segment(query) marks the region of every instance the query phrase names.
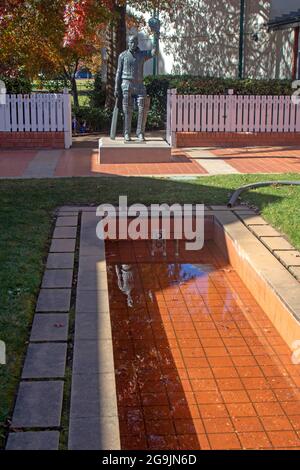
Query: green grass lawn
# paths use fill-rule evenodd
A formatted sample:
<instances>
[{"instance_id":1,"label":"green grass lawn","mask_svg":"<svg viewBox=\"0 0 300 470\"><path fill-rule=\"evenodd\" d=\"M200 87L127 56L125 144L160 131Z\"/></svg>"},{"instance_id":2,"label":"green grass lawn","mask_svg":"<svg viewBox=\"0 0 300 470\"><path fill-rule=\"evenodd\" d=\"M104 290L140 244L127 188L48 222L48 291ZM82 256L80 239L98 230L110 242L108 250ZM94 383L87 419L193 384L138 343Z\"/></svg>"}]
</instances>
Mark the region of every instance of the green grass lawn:
<instances>
[{"instance_id":1,"label":"green grass lawn","mask_svg":"<svg viewBox=\"0 0 300 470\"><path fill-rule=\"evenodd\" d=\"M5 439L7 420L11 415L35 306L55 218L54 212L59 206L69 204L95 204L104 202L118 204L118 195L128 195L128 203L139 202L147 204L158 202L173 203L193 203L226 204L232 191L240 185L262 180L291 179L300 180L300 175L287 174L266 176L252 175L236 175L198 178L194 180L172 180L141 178L116 177L39 180L0 180L0 227L0 340L6 341L7 351L7 365L0 368L0 448ZM275 227L287 235L294 246L300 249L300 187L276 187L272 186L248 192L243 195L243 201L259 208L263 216Z\"/></svg>"}]
</instances>

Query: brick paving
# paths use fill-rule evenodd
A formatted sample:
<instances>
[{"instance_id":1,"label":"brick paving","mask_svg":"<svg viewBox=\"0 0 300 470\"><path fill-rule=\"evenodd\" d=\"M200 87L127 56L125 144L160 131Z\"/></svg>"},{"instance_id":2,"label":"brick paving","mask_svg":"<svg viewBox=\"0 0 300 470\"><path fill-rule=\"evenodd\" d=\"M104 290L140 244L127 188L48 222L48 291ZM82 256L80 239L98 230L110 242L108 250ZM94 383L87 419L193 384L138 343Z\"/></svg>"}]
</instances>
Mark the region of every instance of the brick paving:
<instances>
[{"instance_id":1,"label":"brick paving","mask_svg":"<svg viewBox=\"0 0 300 470\"><path fill-rule=\"evenodd\" d=\"M282 173L289 172L300 173L300 151L299 147L270 147L226 148L221 148L212 150L213 153L237 170L242 173Z\"/></svg>"},{"instance_id":2,"label":"brick paving","mask_svg":"<svg viewBox=\"0 0 300 470\"><path fill-rule=\"evenodd\" d=\"M181 176L240 173L269 173L300 172L300 146L295 147L251 147L231 148L223 147L207 150L199 148L193 149L176 149L172 151L173 157L172 162L166 163L98 164L98 150L89 148L73 148L69 150L60 150L55 157L55 161L49 162L49 152L45 150L0 150L0 178L55 177L98 176L118 175L123 176ZM45 159L43 168L43 156L45 152ZM191 157L194 152L195 158Z\"/></svg>"},{"instance_id":3,"label":"brick paving","mask_svg":"<svg viewBox=\"0 0 300 470\"><path fill-rule=\"evenodd\" d=\"M249 449L300 448L300 389L300 367L291 365L291 352L274 327L231 267L225 264L214 245L209 241L200 253L181 252L180 264L175 265L174 248L171 243L167 249L167 259L153 262L147 242L106 242L108 277L121 442L123 449ZM123 264L130 265L133 282L121 290L116 272Z\"/></svg>"}]
</instances>

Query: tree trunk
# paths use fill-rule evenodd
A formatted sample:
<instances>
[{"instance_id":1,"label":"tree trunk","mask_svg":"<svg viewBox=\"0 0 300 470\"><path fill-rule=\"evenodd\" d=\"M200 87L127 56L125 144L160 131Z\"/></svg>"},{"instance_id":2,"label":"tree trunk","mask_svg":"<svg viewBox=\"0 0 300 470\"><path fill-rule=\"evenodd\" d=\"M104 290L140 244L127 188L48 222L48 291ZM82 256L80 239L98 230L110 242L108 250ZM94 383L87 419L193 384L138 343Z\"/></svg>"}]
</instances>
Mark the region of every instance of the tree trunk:
<instances>
[{"instance_id":1,"label":"tree trunk","mask_svg":"<svg viewBox=\"0 0 300 470\"><path fill-rule=\"evenodd\" d=\"M116 15L115 19L111 23L107 30L106 38L107 54L107 71L106 94L106 101L105 106L108 108L113 108L114 104L114 96L115 78L117 67L118 55L126 49L126 5L119 6L116 1L114 8Z\"/></svg>"},{"instance_id":2,"label":"tree trunk","mask_svg":"<svg viewBox=\"0 0 300 470\"><path fill-rule=\"evenodd\" d=\"M71 81L72 93L74 101L74 105L75 107L79 107L79 102L78 93L77 82L75 77L72 77Z\"/></svg>"}]
</instances>

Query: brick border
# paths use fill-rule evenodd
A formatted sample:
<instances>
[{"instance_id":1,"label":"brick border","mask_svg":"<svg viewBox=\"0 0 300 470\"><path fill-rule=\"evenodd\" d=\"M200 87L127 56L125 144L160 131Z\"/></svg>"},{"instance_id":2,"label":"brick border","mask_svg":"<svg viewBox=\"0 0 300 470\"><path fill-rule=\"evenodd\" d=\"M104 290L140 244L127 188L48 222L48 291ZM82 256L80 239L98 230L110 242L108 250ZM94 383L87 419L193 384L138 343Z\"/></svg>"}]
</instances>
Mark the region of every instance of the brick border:
<instances>
[{"instance_id":1,"label":"brick border","mask_svg":"<svg viewBox=\"0 0 300 470\"><path fill-rule=\"evenodd\" d=\"M64 376L66 370L70 308L71 303L72 280L74 273L74 260L78 221L78 211L71 219L68 214L59 212L56 222L48 258L38 298L28 347L12 419L12 426L15 432L9 432L6 446L6 450L58 450L59 444L65 382ZM58 228L71 226L75 229L72 234L68 234L69 238L65 240L65 234L57 232ZM70 246L65 246L67 253L55 250L54 245L64 244L68 242Z\"/></svg>"},{"instance_id":2,"label":"brick border","mask_svg":"<svg viewBox=\"0 0 300 470\"><path fill-rule=\"evenodd\" d=\"M64 132L57 131L55 132L0 132L0 149L11 148L24 148L28 149L33 148L54 148L65 149L65 140Z\"/></svg>"},{"instance_id":3,"label":"brick border","mask_svg":"<svg viewBox=\"0 0 300 470\"><path fill-rule=\"evenodd\" d=\"M238 132L176 132L176 147L180 148L183 147L192 147L221 146L236 147L245 146L286 145L299 145L300 141L300 132L293 133L291 132L262 132L258 133Z\"/></svg>"},{"instance_id":4,"label":"brick border","mask_svg":"<svg viewBox=\"0 0 300 470\"><path fill-rule=\"evenodd\" d=\"M119 424L116 393L115 375L107 279L104 241L100 241L96 235L96 226L98 222L94 208L93 212L87 211L82 211L79 257L79 267L77 289L75 321L75 334L72 379L70 418L69 429L69 450L120 450Z\"/></svg>"}]
</instances>

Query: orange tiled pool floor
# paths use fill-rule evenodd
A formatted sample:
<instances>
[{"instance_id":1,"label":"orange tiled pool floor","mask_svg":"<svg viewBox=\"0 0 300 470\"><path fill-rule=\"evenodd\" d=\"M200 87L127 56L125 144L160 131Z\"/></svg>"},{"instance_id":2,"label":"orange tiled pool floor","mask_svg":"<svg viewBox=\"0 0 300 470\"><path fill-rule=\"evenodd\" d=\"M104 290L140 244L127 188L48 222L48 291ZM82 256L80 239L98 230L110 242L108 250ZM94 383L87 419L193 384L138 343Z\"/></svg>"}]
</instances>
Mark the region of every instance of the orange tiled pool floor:
<instances>
[{"instance_id":1,"label":"orange tiled pool floor","mask_svg":"<svg viewBox=\"0 0 300 470\"><path fill-rule=\"evenodd\" d=\"M300 449L300 367L291 364L289 349L232 268L224 263L214 244L209 241L201 252L186 252L181 248L179 258L175 258L173 241L168 244L166 259L161 254L151 257L151 242L118 241L106 243L107 264L119 417L122 449L280 449Z\"/></svg>"}]
</instances>

